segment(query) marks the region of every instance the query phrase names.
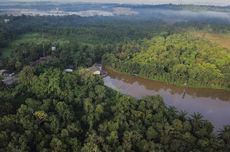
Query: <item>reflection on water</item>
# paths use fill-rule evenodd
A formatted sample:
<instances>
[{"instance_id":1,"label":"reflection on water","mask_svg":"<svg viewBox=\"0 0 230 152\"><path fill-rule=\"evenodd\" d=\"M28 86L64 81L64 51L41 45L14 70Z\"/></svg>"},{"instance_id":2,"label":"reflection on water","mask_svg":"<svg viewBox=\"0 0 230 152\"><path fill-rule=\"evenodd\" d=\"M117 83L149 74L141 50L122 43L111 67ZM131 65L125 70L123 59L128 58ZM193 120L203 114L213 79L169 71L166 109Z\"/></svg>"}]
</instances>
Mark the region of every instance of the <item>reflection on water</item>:
<instances>
[{"instance_id":1,"label":"reflection on water","mask_svg":"<svg viewBox=\"0 0 230 152\"><path fill-rule=\"evenodd\" d=\"M186 111L191 114L195 112L199 112L203 115L205 119L207 119L212 122L215 127L215 130L221 128L225 125L230 125L230 93L229 91L214 89L190 88L180 87L156 81L144 79L139 77L129 75L116 72L109 69L106 69L108 76L104 78L105 85L118 91L124 94L130 95L137 98L141 98L145 96L154 95L159 95L163 97L165 103L170 106L175 106L178 110L182 110Z\"/></svg>"}]
</instances>

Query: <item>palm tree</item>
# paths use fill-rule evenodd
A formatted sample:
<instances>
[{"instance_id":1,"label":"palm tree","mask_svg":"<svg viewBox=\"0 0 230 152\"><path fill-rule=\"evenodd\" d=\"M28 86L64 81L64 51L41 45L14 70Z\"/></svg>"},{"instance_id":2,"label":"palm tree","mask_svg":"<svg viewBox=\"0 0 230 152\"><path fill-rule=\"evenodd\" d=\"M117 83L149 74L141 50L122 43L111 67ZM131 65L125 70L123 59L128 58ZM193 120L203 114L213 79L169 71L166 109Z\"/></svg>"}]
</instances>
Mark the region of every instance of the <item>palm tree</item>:
<instances>
[{"instance_id":1,"label":"palm tree","mask_svg":"<svg viewBox=\"0 0 230 152\"><path fill-rule=\"evenodd\" d=\"M220 131L219 136L220 138L224 140L227 145L230 145L230 126L226 126Z\"/></svg>"},{"instance_id":2,"label":"palm tree","mask_svg":"<svg viewBox=\"0 0 230 152\"><path fill-rule=\"evenodd\" d=\"M176 115L178 112L176 108L172 106L168 106L170 107L167 107L168 118L171 120L175 119Z\"/></svg>"},{"instance_id":3,"label":"palm tree","mask_svg":"<svg viewBox=\"0 0 230 152\"><path fill-rule=\"evenodd\" d=\"M179 118L180 119L183 121L187 120L186 119L186 117L188 113L185 111L180 111L178 112Z\"/></svg>"},{"instance_id":4,"label":"palm tree","mask_svg":"<svg viewBox=\"0 0 230 152\"><path fill-rule=\"evenodd\" d=\"M191 120L192 128L193 132L200 128L203 121L202 118L204 117L199 113L195 113L190 117L192 117Z\"/></svg>"}]
</instances>

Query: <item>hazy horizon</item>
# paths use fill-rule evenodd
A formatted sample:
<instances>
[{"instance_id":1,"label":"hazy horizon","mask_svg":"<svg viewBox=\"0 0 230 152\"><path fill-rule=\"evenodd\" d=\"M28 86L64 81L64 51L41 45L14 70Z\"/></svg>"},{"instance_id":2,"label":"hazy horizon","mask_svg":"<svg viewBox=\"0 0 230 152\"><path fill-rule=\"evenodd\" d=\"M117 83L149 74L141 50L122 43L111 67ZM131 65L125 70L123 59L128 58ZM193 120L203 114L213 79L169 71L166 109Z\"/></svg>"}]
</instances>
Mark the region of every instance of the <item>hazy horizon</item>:
<instances>
[{"instance_id":1,"label":"hazy horizon","mask_svg":"<svg viewBox=\"0 0 230 152\"><path fill-rule=\"evenodd\" d=\"M122 3L139 4L170 4L168 3L177 4L186 4L203 5L214 5L223 6L230 5L230 1L228 0L193 0L134 0L136 1L132 0L0 0L0 2L13 2L11 1L20 2L40 2L44 1L59 2L84 2L89 3L87 2L104 3Z\"/></svg>"}]
</instances>

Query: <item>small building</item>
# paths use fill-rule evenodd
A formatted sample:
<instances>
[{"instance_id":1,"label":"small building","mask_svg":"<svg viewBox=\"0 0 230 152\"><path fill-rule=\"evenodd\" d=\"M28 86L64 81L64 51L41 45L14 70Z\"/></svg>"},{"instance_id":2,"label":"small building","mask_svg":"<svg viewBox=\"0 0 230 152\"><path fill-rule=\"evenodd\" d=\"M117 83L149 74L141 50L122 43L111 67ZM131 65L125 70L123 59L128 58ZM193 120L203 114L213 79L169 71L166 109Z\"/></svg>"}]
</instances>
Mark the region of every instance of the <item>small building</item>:
<instances>
[{"instance_id":1,"label":"small building","mask_svg":"<svg viewBox=\"0 0 230 152\"><path fill-rule=\"evenodd\" d=\"M15 76L15 73L11 73L10 72L9 77L11 77Z\"/></svg>"},{"instance_id":2,"label":"small building","mask_svg":"<svg viewBox=\"0 0 230 152\"><path fill-rule=\"evenodd\" d=\"M54 46L52 46L51 49L52 51L56 51L56 47Z\"/></svg>"},{"instance_id":3,"label":"small building","mask_svg":"<svg viewBox=\"0 0 230 152\"><path fill-rule=\"evenodd\" d=\"M4 76L3 77L7 75L7 70L3 69L1 70L0 71L0 76Z\"/></svg>"},{"instance_id":4,"label":"small building","mask_svg":"<svg viewBox=\"0 0 230 152\"><path fill-rule=\"evenodd\" d=\"M10 22L10 19L4 19L4 23L6 23Z\"/></svg>"},{"instance_id":5,"label":"small building","mask_svg":"<svg viewBox=\"0 0 230 152\"><path fill-rule=\"evenodd\" d=\"M87 69L92 72L92 73L96 75L100 75L102 70L102 65L98 64L95 64L91 67Z\"/></svg>"},{"instance_id":6,"label":"small building","mask_svg":"<svg viewBox=\"0 0 230 152\"><path fill-rule=\"evenodd\" d=\"M5 84L7 86L13 85L16 81L16 77L12 76L14 77L8 77L2 80L3 84Z\"/></svg>"},{"instance_id":7,"label":"small building","mask_svg":"<svg viewBox=\"0 0 230 152\"><path fill-rule=\"evenodd\" d=\"M101 74L101 72L97 70L98 71L96 71L92 74L99 75Z\"/></svg>"},{"instance_id":8,"label":"small building","mask_svg":"<svg viewBox=\"0 0 230 152\"><path fill-rule=\"evenodd\" d=\"M73 71L73 69L65 69L64 72L68 73L72 73Z\"/></svg>"},{"instance_id":9,"label":"small building","mask_svg":"<svg viewBox=\"0 0 230 152\"><path fill-rule=\"evenodd\" d=\"M7 70L3 69L1 70L0 71L0 75L2 78L2 80L1 80L4 85L9 86L13 84L17 81L17 75L16 77L15 73L9 73Z\"/></svg>"}]
</instances>

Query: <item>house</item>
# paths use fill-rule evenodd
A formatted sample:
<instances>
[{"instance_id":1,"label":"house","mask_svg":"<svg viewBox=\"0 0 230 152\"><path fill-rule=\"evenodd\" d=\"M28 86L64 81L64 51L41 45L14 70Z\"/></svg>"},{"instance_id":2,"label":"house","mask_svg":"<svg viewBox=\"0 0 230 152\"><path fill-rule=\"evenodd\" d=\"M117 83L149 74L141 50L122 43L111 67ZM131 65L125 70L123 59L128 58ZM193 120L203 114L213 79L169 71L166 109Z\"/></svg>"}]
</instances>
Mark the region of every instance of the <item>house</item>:
<instances>
[{"instance_id":1,"label":"house","mask_svg":"<svg viewBox=\"0 0 230 152\"><path fill-rule=\"evenodd\" d=\"M11 19L4 19L4 23L8 23L10 20Z\"/></svg>"},{"instance_id":2,"label":"house","mask_svg":"<svg viewBox=\"0 0 230 152\"><path fill-rule=\"evenodd\" d=\"M68 73L72 73L73 71L73 69L65 69L64 72Z\"/></svg>"},{"instance_id":3,"label":"house","mask_svg":"<svg viewBox=\"0 0 230 152\"><path fill-rule=\"evenodd\" d=\"M101 74L101 72L97 70L98 71L96 71L92 74L99 75Z\"/></svg>"},{"instance_id":4,"label":"house","mask_svg":"<svg viewBox=\"0 0 230 152\"><path fill-rule=\"evenodd\" d=\"M1 70L0 71L0 76L4 78L11 77L15 75L15 73L8 73L10 72L4 69L3 69Z\"/></svg>"},{"instance_id":5,"label":"house","mask_svg":"<svg viewBox=\"0 0 230 152\"><path fill-rule=\"evenodd\" d=\"M96 75L100 75L102 70L102 65L98 64L95 64L91 67L87 69L92 72L92 73Z\"/></svg>"},{"instance_id":6,"label":"house","mask_svg":"<svg viewBox=\"0 0 230 152\"><path fill-rule=\"evenodd\" d=\"M56 51L56 47L54 46L52 46L51 49L52 51Z\"/></svg>"},{"instance_id":7,"label":"house","mask_svg":"<svg viewBox=\"0 0 230 152\"><path fill-rule=\"evenodd\" d=\"M13 77L6 77L6 78L2 80L3 84L6 84L4 85L9 86L15 83L17 80L15 76L11 76Z\"/></svg>"},{"instance_id":8,"label":"house","mask_svg":"<svg viewBox=\"0 0 230 152\"><path fill-rule=\"evenodd\" d=\"M7 70L3 69L1 70L0 71L0 76L5 77L7 74Z\"/></svg>"},{"instance_id":9,"label":"house","mask_svg":"<svg viewBox=\"0 0 230 152\"><path fill-rule=\"evenodd\" d=\"M17 75L16 77L15 73L9 73L7 70L3 69L1 70L0 71L0 75L2 78L2 80L1 80L4 85L9 86L13 84L17 81Z\"/></svg>"}]
</instances>

